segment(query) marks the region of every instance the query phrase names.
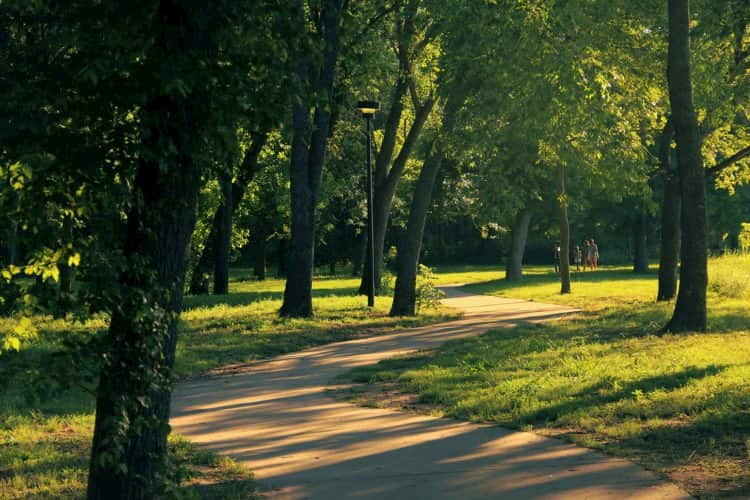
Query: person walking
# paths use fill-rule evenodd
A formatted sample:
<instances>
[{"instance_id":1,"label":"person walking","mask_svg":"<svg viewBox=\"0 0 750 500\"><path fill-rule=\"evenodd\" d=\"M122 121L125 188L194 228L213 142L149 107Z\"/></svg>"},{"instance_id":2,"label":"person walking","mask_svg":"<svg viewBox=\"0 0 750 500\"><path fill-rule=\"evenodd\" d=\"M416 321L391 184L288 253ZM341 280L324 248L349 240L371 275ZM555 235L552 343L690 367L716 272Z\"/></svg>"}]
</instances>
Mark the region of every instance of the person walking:
<instances>
[{"instance_id":1,"label":"person walking","mask_svg":"<svg viewBox=\"0 0 750 500\"><path fill-rule=\"evenodd\" d=\"M559 273L560 269L560 264L561 248L560 243L558 240L555 244L553 251L553 258L554 268L556 273Z\"/></svg>"},{"instance_id":2,"label":"person walking","mask_svg":"<svg viewBox=\"0 0 750 500\"><path fill-rule=\"evenodd\" d=\"M576 271L580 271L580 269L582 258L582 251L579 245L576 245L574 253L574 259L576 266Z\"/></svg>"},{"instance_id":3,"label":"person walking","mask_svg":"<svg viewBox=\"0 0 750 500\"><path fill-rule=\"evenodd\" d=\"M589 240L584 240L583 270L586 271L586 267L592 268L592 250L591 245Z\"/></svg>"}]
</instances>

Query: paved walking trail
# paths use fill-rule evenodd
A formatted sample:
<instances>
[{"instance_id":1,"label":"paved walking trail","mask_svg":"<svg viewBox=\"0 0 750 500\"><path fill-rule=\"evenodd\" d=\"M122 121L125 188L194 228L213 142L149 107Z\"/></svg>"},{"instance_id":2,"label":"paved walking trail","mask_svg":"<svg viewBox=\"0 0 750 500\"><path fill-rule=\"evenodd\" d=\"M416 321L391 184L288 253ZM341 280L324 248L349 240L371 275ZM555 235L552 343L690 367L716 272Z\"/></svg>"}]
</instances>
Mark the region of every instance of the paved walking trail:
<instances>
[{"instance_id":1,"label":"paved walking trail","mask_svg":"<svg viewBox=\"0 0 750 500\"><path fill-rule=\"evenodd\" d=\"M456 321L406 330L392 334L331 344L242 366L232 374L195 380L179 385L175 390L171 423L176 432L207 448L233 457L253 471L271 498L356 499L413 499L556 498L577 499L620 498L666 499L689 498L680 488L629 462L534 434L383 409L361 408L336 399L325 393L337 375L352 368L418 350L435 347L449 339L479 334L491 328L506 327L527 321L544 321L573 311L560 306L465 293L456 288L448 288L445 304L465 311L464 317Z\"/></svg>"}]
</instances>

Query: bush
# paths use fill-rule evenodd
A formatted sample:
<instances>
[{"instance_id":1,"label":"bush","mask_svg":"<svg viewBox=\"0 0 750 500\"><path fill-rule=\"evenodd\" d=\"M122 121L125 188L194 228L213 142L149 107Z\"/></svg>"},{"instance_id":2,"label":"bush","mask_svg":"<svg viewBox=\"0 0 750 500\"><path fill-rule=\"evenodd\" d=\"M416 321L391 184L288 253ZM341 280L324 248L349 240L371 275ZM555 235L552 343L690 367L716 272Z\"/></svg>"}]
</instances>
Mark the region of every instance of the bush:
<instances>
[{"instance_id":1,"label":"bush","mask_svg":"<svg viewBox=\"0 0 750 500\"><path fill-rule=\"evenodd\" d=\"M415 305L417 313L423 307L430 309L438 308L440 299L446 295L435 286L436 277L431 268L419 263L416 285L416 298Z\"/></svg>"},{"instance_id":2,"label":"bush","mask_svg":"<svg viewBox=\"0 0 750 500\"><path fill-rule=\"evenodd\" d=\"M394 292L395 288L395 276L389 271L384 271L381 277L381 284L380 288L377 293L382 296L392 296Z\"/></svg>"},{"instance_id":3,"label":"bush","mask_svg":"<svg viewBox=\"0 0 750 500\"><path fill-rule=\"evenodd\" d=\"M750 295L750 254L726 254L726 255L709 260L709 290L723 297L734 298Z\"/></svg>"}]
</instances>

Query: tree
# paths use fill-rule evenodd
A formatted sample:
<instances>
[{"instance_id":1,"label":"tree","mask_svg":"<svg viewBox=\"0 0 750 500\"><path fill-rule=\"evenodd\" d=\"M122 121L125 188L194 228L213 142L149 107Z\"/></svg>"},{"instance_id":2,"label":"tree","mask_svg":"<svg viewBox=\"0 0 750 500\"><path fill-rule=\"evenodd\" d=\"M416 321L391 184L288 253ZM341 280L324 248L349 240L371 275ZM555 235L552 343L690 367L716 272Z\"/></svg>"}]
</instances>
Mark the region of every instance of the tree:
<instances>
[{"instance_id":1,"label":"tree","mask_svg":"<svg viewBox=\"0 0 750 500\"><path fill-rule=\"evenodd\" d=\"M673 316L665 327L666 331L704 331L707 325L706 298L707 276L707 217L705 183L705 173L701 151L701 138L694 106L691 74L690 51L690 0L668 0L669 27L668 76L670 102L675 134L682 206L681 212L682 230L681 246L682 250L682 267L678 294Z\"/></svg>"},{"instance_id":2,"label":"tree","mask_svg":"<svg viewBox=\"0 0 750 500\"><path fill-rule=\"evenodd\" d=\"M211 223L210 231L205 240L204 246L193 272L189 288L189 294L207 294L209 290L209 281L212 273L215 277L214 288L214 294L228 293L228 274L229 254L231 246L232 222L234 216L243 200L249 183L261 169L262 165L259 161L260 154L267 139L268 132L263 130L252 134L252 141L248 147L239 166L236 178L232 180L227 171L223 169L220 175L222 190L222 196L220 204L215 213Z\"/></svg>"},{"instance_id":3,"label":"tree","mask_svg":"<svg viewBox=\"0 0 750 500\"><path fill-rule=\"evenodd\" d=\"M430 19L420 0L408 0L397 15L391 35L394 51L398 60L398 73L392 93L390 109L387 114L381 143L375 159L373 199L374 265L374 281L376 289L380 288L383 265L385 239L394 197L399 182L436 101L431 84L431 73L436 69L425 63L420 76L417 66L429 51L434 35L431 31ZM367 294L371 266L364 265L359 293ZM411 124L404 112L407 95L412 106ZM408 130L401 139L400 149L397 150L399 133L402 129ZM427 86L424 97L420 98L420 87Z\"/></svg>"},{"instance_id":4,"label":"tree","mask_svg":"<svg viewBox=\"0 0 750 500\"><path fill-rule=\"evenodd\" d=\"M331 119L334 78L339 47L339 25L342 13L343 0L321 0L316 30L309 34L312 40L317 40L322 46L320 57L303 47L302 41L291 38L290 52L297 63L294 79L296 93L291 98L293 135L290 163L291 216L291 236L286 284L280 315L291 317L308 317L312 315L312 278L314 263L315 229L315 212ZM307 33L306 9L304 0L297 0L294 5L294 22L297 33Z\"/></svg>"},{"instance_id":5,"label":"tree","mask_svg":"<svg viewBox=\"0 0 750 500\"><path fill-rule=\"evenodd\" d=\"M458 113L463 105L465 94L463 90L453 88L448 94L443 120L439 134L430 145L428 155L424 162L415 188L407 225L398 246L397 263L397 275L393 300L390 312L390 316L414 315L416 303L416 279L426 218L438 172L445 158L445 143L455 127Z\"/></svg>"}]
</instances>

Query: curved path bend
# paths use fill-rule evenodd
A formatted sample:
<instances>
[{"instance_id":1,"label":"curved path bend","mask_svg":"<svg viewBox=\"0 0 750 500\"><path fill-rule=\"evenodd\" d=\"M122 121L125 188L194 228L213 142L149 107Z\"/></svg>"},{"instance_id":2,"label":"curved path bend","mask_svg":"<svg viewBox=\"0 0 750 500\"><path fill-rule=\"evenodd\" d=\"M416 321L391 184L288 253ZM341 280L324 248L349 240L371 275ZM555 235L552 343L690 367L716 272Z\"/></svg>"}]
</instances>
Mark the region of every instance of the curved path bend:
<instances>
[{"instance_id":1,"label":"curved path bend","mask_svg":"<svg viewBox=\"0 0 750 500\"><path fill-rule=\"evenodd\" d=\"M373 337L331 344L245 365L228 375L201 378L178 385L175 390L171 422L173 429L201 446L232 457L250 468L271 498L356 499L483 499L487 498L652 499L690 498L682 490L631 462L530 433L383 409L363 408L335 399L326 394L336 376L350 369L419 350L435 347L448 340L479 334L491 328L509 327L522 322L536 322L555 318L574 311L560 306L465 293L455 287L447 289L446 305L465 311L462 319Z\"/></svg>"}]
</instances>

